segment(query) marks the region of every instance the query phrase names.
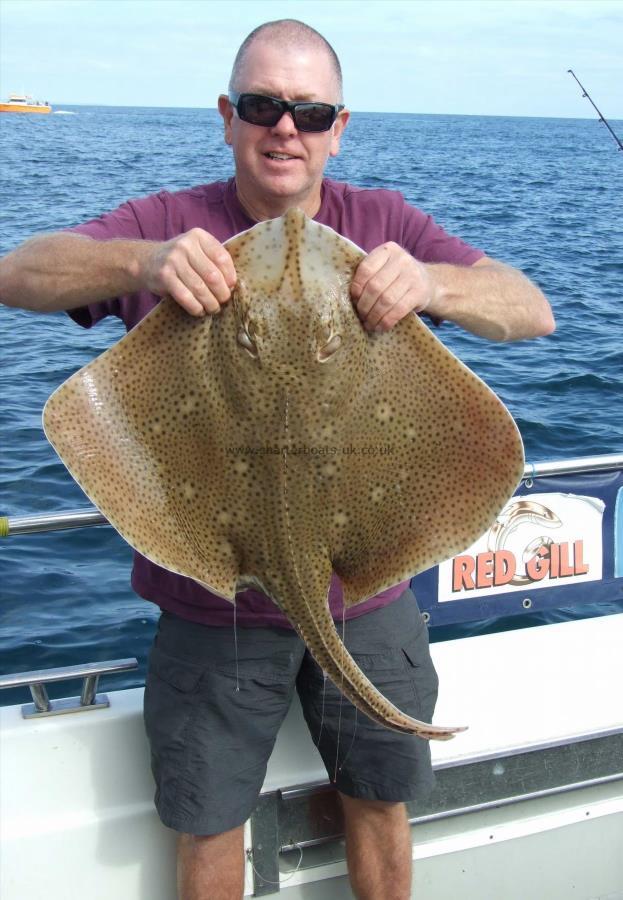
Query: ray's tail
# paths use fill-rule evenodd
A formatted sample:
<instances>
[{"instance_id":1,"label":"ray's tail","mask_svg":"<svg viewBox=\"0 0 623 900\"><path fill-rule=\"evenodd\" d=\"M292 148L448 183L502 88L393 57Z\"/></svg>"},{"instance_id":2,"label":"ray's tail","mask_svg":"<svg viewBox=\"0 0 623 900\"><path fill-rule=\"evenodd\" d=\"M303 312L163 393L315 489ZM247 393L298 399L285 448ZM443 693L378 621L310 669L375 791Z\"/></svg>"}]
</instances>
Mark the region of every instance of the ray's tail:
<instances>
[{"instance_id":1,"label":"ray's tail","mask_svg":"<svg viewBox=\"0 0 623 900\"><path fill-rule=\"evenodd\" d=\"M342 693L360 710L373 720L395 731L413 734L429 740L449 740L466 727L453 727L435 726L411 717L402 712L380 693L357 665L340 638L327 605L312 610L303 600L293 616L289 610L285 610L295 628L318 663Z\"/></svg>"}]
</instances>

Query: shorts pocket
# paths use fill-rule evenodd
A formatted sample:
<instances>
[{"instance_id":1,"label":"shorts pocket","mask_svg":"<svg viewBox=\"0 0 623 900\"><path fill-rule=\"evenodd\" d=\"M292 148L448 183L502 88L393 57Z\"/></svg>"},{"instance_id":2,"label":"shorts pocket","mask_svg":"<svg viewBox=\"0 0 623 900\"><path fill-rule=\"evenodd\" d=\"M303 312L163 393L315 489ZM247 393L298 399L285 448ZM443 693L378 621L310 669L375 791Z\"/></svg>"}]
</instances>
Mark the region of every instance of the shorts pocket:
<instances>
[{"instance_id":1,"label":"shorts pocket","mask_svg":"<svg viewBox=\"0 0 623 900\"><path fill-rule=\"evenodd\" d=\"M196 691L205 669L201 666L180 660L166 654L155 645L151 651L149 661L149 675L154 676L182 693L188 693Z\"/></svg>"},{"instance_id":2,"label":"shorts pocket","mask_svg":"<svg viewBox=\"0 0 623 900\"><path fill-rule=\"evenodd\" d=\"M377 653L354 653L353 658L355 662L383 696L405 713L417 718L421 718L420 698L416 683L415 670L402 646L388 647ZM417 643L417 636L412 633L405 638L405 647L410 648Z\"/></svg>"},{"instance_id":3,"label":"shorts pocket","mask_svg":"<svg viewBox=\"0 0 623 900\"><path fill-rule=\"evenodd\" d=\"M402 652L411 676L411 679L421 712L421 718L431 722L437 698L439 681L429 650L427 629L424 629L421 633L402 647Z\"/></svg>"}]
</instances>

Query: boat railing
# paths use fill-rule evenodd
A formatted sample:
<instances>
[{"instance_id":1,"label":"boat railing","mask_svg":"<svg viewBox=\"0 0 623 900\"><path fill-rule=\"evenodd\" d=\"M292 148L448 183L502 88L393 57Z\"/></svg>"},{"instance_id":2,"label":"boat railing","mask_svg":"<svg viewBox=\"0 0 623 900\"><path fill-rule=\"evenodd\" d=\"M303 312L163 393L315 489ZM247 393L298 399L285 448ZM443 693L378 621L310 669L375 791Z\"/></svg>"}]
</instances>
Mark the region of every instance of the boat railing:
<instances>
[{"instance_id":1,"label":"boat railing","mask_svg":"<svg viewBox=\"0 0 623 900\"><path fill-rule=\"evenodd\" d=\"M97 694L98 679L102 675L114 674L135 669L139 666L136 657L117 660L105 661L10 674L0 675L0 690L27 686L30 690L34 703L22 705L22 717L27 718L50 716L105 708L110 705L107 694ZM50 700L47 693L47 684L83 678L82 688L80 696L55 700Z\"/></svg>"}]
</instances>

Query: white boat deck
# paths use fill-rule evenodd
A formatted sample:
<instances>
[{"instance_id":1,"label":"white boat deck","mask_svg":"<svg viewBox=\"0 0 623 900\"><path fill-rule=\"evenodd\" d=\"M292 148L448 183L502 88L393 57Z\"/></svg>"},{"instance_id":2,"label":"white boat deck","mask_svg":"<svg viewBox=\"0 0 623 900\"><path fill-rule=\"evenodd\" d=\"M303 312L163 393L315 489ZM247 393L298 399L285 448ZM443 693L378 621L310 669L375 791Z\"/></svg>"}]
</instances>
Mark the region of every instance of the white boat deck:
<instances>
[{"instance_id":1,"label":"white boat deck","mask_svg":"<svg viewBox=\"0 0 623 900\"><path fill-rule=\"evenodd\" d=\"M172 900L174 896L174 834L161 826L152 807L153 788L141 713L142 689L109 693L111 708L24 721L19 707L1 707L0 788L1 867L0 892L4 900L52 900L130 898L137 900ZM586 735L623 731L623 614L434 644L431 651L442 683L435 721L444 724L469 724L469 730L448 743L432 743L434 763L439 768L528 748L571 741ZM417 826L414 839L415 889L419 900L455 896L519 900L536 895L528 887L531 862L550 852L560 855L546 875L547 900L623 898L623 784L621 780L571 793ZM295 703L287 718L269 764L264 791L326 780L326 774ZM281 888L286 898L350 897L341 861L295 873ZM248 866L248 893L252 893L252 871ZM577 855L584 844L581 868Z\"/></svg>"}]
</instances>

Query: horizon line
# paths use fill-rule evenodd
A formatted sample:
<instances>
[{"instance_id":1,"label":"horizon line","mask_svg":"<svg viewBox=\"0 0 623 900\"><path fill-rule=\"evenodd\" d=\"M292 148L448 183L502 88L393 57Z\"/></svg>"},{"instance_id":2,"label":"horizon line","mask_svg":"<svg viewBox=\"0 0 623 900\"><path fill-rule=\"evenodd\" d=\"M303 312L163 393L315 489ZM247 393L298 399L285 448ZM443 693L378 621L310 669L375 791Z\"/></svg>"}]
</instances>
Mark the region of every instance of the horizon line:
<instances>
[{"instance_id":1,"label":"horizon line","mask_svg":"<svg viewBox=\"0 0 623 900\"><path fill-rule=\"evenodd\" d=\"M394 115L433 116L446 116L488 118L552 119L558 119L601 122L598 116L583 116L532 114L482 113L424 112L410 112L399 110L365 110L349 108L349 112L356 114ZM113 109L151 109L194 110L218 112L217 106L166 106L151 104L83 103L47 101L54 111L56 107L93 107ZM610 121L623 123L623 117L605 117Z\"/></svg>"}]
</instances>

